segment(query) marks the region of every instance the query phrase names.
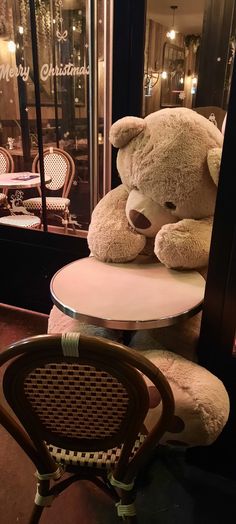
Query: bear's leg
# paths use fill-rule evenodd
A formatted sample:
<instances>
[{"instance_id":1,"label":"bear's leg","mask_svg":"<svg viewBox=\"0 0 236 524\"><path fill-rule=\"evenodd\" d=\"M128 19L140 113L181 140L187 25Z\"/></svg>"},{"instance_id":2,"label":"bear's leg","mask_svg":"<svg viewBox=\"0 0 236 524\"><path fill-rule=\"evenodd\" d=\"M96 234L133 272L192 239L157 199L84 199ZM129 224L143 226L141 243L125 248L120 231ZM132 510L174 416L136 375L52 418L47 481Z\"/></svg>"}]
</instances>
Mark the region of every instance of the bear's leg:
<instances>
[{"instance_id":1,"label":"bear's leg","mask_svg":"<svg viewBox=\"0 0 236 524\"><path fill-rule=\"evenodd\" d=\"M85 323L85 322L75 319L74 319L63 313L54 305L49 315L48 326L48 334L56 333L75 332L79 332L82 334L90 336L97 336L110 339L122 343L123 339L123 331L100 327L95 325Z\"/></svg>"}]
</instances>

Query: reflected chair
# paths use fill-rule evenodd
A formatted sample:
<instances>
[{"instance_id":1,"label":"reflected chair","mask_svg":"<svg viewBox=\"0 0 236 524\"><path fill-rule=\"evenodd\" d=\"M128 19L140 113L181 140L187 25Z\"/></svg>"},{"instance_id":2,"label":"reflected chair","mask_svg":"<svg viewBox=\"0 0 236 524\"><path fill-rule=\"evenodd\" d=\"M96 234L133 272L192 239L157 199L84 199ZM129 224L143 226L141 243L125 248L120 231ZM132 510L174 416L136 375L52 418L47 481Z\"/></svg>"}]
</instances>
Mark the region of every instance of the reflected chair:
<instances>
[{"instance_id":1,"label":"reflected chair","mask_svg":"<svg viewBox=\"0 0 236 524\"><path fill-rule=\"evenodd\" d=\"M71 156L63 150L57 148L53 148L44 149L44 165L45 173L51 177L51 182L46 187L46 206L47 212L52 214L56 217L58 212L64 226L66 232L69 224L71 223L69 210L70 200L68 197L75 174L75 165ZM28 212L37 212L42 213L42 204L40 187L37 188L40 196L23 200L23 204ZM32 168L32 172L39 172L39 154L37 154L33 161ZM53 191L54 192L58 191L62 192L60 196L48 196L48 194Z\"/></svg>"},{"instance_id":2,"label":"reflected chair","mask_svg":"<svg viewBox=\"0 0 236 524\"><path fill-rule=\"evenodd\" d=\"M30 524L38 523L45 506L50 506L54 498L76 480L87 480L92 482L115 500L118 516L128 523L137 522L135 508L135 479L138 474L147 464L157 444L172 421L174 410L173 394L166 379L156 366L135 351L119 344L99 337L91 337L77 333L67 333L62 335L43 335L35 336L13 344L0 355L0 365L4 365L3 390L6 401L19 421L12 417L7 408L0 406L0 421L29 457L36 467L37 486L35 500ZM149 408L149 395L144 376L148 378L158 390L162 403L161 415L148 435L142 431L145 418ZM63 478L65 472L70 475Z\"/></svg>"},{"instance_id":3,"label":"reflected chair","mask_svg":"<svg viewBox=\"0 0 236 524\"><path fill-rule=\"evenodd\" d=\"M2 147L0 147L0 176L2 174L14 172L14 162L12 157L8 150ZM8 202L7 199L7 194L8 190L6 189L2 192L0 192L0 206L2 206L5 208L9 208ZM1 186L1 180L0 182L0 188Z\"/></svg>"},{"instance_id":4,"label":"reflected chair","mask_svg":"<svg viewBox=\"0 0 236 524\"><path fill-rule=\"evenodd\" d=\"M27 215L23 214L15 215L11 214L13 215L4 216L0 218L0 225L4 225L11 226L27 228L39 229L41 225L41 221L40 218L34 215Z\"/></svg>"},{"instance_id":5,"label":"reflected chair","mask_svg":"<svg viewBox=\"0 0 236 524\"><path fill-rule=\"evenodd\" d=\"M220 131L221 131L223 122L226 112L227 111L222 108L217 106L208 106L204 107L199 107L193 108L196 112L205 117L217 126Z\"/></svg>"}]
</instances>

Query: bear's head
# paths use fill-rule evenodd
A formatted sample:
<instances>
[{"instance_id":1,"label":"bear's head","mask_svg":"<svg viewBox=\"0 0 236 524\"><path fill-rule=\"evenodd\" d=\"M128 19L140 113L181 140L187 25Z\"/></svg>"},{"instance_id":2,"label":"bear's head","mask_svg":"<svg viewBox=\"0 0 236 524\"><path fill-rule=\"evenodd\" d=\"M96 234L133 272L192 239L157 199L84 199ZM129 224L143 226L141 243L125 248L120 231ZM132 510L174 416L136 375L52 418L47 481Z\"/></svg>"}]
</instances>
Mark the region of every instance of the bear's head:
<instances>
[{"instance_id":1,"label":"bear's head","mask_svg":"<svg viewBox=\"0 0 236 524\"><path fill-rule=\"evenodd\" d=\"M151 114L144 119L136 117L124 117L113 124L110 131L110 142L119 149L117 157L117 167L122 182L126 187L129 193L126 208L127 219L132 227L147 237L154 237L164 224L178 221L184 218L198 219L211 217L214 213L223 138L222 134L213 123L191 109L183 108L167 108Z\"/></svg>"}]
</instances>

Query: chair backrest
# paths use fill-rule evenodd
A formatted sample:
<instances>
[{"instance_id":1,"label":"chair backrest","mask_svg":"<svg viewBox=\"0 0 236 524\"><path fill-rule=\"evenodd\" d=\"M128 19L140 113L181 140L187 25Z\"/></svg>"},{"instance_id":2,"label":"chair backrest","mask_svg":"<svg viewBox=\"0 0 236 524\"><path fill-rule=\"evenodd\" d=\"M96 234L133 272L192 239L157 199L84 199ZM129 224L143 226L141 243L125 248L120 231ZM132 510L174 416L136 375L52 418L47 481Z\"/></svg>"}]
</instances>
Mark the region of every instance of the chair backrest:
<instances>
[{"instance_id":1,"label":"chair backrest","mask_svg":"<svg viewBox=\"0 0 236 524\"><path fill-rule=\"evenodd\" d=\"M10 426L10 432L41 470L46 466L50 469L52 460L44 443L75 451L97 451L111 449L124 443L116 469L118 475L125 475L134 444L140 431L149 407L149 396L147 386L142 375L146 375L158 389L162 400L162 415L154 428L141 445L145 454L152 452L153 448L166 430L173 416L174 410L174 402L172 392L168 383L160 371L144 357L120 344L96 337L89 337L75 333L68 333L61 335L41 335L18 342L0 355L0 365L9 361L3 377L3 390L6 399L27 433L21 438ZM3 407L0 407L0 421L9 430L10 424ZM143 459L139 449L138 458L133 457L132 476L138 465ZM29 442L26 434L30 436L32 449L29 454ZM35 460L35 448L39 459Z\"/></svg>"},{"instance_id":2,"label":"chair backrest","mask_svg":"<svg viewBox=\"0 0 236 524\"><path fill-rule=\"evenodd\" d=\"M221 131L223 122L226 112L223 108L216 106L208 106L204 107L198 107L194 108L194 110L211 121L213 122Z\"/></svg>"},{"instance_id":3,"label":"chair backrest","mask_svg":"<svg viewBox=\"0 0 236 524\"><path fill-rule=\"evenodd\" d=\"M14 162L12 157L8 150L2 147L0 147L0 174L14 172Z\"/></svg>"},{"instance_id":4,"label":"chair backrest","mask_svg":"<svg viewBox=\"0 0 236 524\"><path fill-rule=\"evenodd\" d=\"M47 184L47 189L53 191L57 190L62 189L62 197L67 197L69 193L74 176L75 172L75 166L74 162L72 158L68 153L63 150L57 148L51 147L44 150L44 166L45 174L50 175L51 179L51 183ZM37 154L33 161L32 168L32 172L40 172L39 159L39 154Z\"/></svg>"}]
</instances>

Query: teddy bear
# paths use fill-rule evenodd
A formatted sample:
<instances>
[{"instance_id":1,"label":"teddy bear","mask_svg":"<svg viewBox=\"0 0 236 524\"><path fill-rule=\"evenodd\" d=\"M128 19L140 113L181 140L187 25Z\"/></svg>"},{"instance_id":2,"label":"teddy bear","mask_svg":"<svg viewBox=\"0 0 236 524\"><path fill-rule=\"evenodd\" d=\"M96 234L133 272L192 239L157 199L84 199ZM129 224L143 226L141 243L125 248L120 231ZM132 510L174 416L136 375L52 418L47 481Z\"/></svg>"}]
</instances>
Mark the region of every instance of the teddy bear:
<instances>
[{"instance_id":1,"label":"teddy bear","mask_svg":"<svg viewBox=\"0 0 236 524\"><path fill-rule=\"evenodd\" d=\"M207 267L208 260L222 149L223 135L220 130L207 119L191 109L183 108L165 108L142 118L128 116L120 119L111 126L110 141L118 149L117 166L121 181L120 185L106 194L100 201L93 211L88 233L88 244L92 255L104 262L124 263L134 260L138 255L146 253L154 256L168 268L189 269Z\"/></svg>"},{"instance_id":2,"label":"teddy bear","mask_svg":"<svg viewBox=\"0 0 236 524\"><path fill-rule=\"evenodd\" d=\"M105 262L122 263L137 259L140 254L147 254L173 269L203 268L207 266L220 165L223 135L212 122L192 110L184 108L172 108L158 111L143 118L125 117L113 124L110 131L110 141L118 150L117 165L122 183L102 198L93 211L88 234L88 242L92 255ZM187 446L206 445L214 442L225 426L229 415L229 398L223 383L211 373L191 360L195 360L193 350L197 340L200 314L190 319L185 319L181 325L149 330L134 331L130 337L129 347L141 352L163 372L171 387L175 403L175 413L172 421L161 441L162 444ZM73 331L123 342L123 331L94 326L68 317L54 306L49 316L48 333L55 333ZM144 424L144 432L148 433L161 415L160 396L152 384L147 382L150 400L150 408Z\"/></svg>"}]
</instances>

